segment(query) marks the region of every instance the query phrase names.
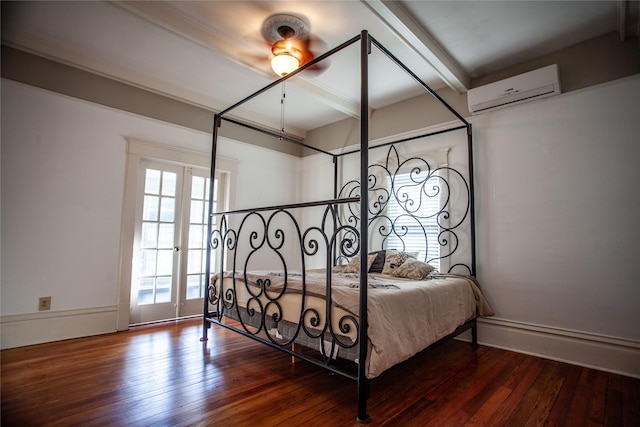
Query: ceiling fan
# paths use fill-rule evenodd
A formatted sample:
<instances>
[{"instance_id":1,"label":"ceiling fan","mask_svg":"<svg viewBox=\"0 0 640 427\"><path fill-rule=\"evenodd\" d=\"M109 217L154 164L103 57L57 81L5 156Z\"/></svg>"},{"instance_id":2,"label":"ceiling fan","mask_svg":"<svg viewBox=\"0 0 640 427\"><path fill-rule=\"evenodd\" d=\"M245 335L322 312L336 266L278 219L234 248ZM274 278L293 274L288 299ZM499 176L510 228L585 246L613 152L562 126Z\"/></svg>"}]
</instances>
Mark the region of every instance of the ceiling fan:
<instances>
[{"instance_id":1,"label":"ceiling fan","mask_svg":"<svg viewBox=\"0 0 640 427\"><path fill-rule=\"evenodd\" d=\"M302 19L296 16L288 14L275 14L267 18L263 24L262 29L262 35L267 42L271 45L271 49L273 56L271 59L271 66L273 70L278 76L282 77L290 73L314 59L313 45L322 44L316 39L311 37L309 30L309 25ZM308 69L316 72L324 70L324 67L317 64Z\"/></svg>"}]
</instances>

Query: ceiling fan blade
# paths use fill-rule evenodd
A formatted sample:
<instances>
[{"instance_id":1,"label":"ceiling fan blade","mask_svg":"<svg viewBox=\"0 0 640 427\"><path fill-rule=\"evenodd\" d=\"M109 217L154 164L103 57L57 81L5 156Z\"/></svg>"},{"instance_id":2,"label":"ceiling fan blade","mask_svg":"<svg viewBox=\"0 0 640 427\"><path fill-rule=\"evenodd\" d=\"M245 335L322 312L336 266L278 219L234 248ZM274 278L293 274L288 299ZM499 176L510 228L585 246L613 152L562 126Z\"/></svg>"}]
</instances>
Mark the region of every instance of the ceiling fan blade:
<instances>
[{"instance_id":1,"label":"ceiling fan blade","mask_svg":"<svg viewBox=\"0 0 640 427\"><path fill-rule=\"evenodd\" d=\"M327 50L327 46L325 42L318 38L311 35L308 39L304 40L305 48L305 55L303 61L303 65L311 61L317 57L317 56L323 54ZM321 73L329 67L330 63L328 59L326 59L306 69L317 74Z\"/></svg>"}]
</instances>

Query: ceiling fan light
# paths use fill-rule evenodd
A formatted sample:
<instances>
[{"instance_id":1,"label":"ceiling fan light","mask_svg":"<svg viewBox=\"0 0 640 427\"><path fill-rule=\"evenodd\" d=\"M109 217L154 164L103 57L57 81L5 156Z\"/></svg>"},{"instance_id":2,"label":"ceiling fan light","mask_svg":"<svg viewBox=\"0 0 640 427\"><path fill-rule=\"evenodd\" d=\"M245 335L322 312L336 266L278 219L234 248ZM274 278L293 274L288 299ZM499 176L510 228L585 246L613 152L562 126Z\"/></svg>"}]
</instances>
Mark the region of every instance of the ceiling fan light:
<instances>
[{"instance_id":1,"label":"ceiling fan light","mask_svg":"<svg viewBox=\"0 0 640 427\"><path fill-rule=\"evenodd\" d=\"M273 70L278 76L283 77L288 74L296 70L300 65L300 61L296 57L291 55L287 53L283 53L273 57L271 61L271 65Z\"/></svg>"}]
</instances>

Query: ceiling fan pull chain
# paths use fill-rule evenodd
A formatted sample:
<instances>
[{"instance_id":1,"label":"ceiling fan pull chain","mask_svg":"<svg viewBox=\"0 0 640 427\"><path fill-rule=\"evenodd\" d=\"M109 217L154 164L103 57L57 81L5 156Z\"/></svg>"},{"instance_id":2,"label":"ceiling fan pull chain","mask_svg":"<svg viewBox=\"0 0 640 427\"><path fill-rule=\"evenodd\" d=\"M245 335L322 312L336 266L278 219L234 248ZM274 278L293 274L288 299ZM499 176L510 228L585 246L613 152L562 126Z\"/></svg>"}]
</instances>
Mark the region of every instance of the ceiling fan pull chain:
<instances>
[{"instance_id":1,"label":"ceiling fan pull chain","mask_svg":"<svg viewBox=\"0 0 640 427\"><path fill-rule=\"evenodd\" d=\"M282 141L285 133L284 121L285 107L285 99L286 95L285 90L285 82L282 82L282 86L281 107L281 115L280 128L281 126L279 140Z\"/></svg>"}]
</instances>

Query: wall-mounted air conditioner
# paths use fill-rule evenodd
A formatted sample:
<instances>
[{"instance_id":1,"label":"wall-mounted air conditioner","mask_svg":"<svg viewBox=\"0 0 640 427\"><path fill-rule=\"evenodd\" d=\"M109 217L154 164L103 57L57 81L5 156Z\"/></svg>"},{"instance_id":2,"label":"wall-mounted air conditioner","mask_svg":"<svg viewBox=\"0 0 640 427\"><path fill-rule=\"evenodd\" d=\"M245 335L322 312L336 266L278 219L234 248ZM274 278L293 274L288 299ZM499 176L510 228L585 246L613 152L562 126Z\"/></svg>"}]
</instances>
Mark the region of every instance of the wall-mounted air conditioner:
<instances>
[{"instance_id":1,"label":"wall-mounted air conditioner","mask_svg":"<svg viewBox=\"0 0 640 427\"><path fill-rule=\"evenodd\" d=\"M469 111L474 114L530 101L549 97L561 93L560 88L557 63L549 66L469 90L467 93Z\"/></svg>"}]
</instances>

